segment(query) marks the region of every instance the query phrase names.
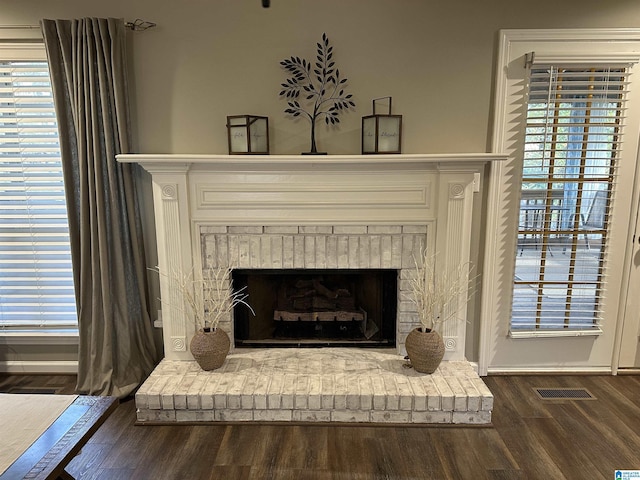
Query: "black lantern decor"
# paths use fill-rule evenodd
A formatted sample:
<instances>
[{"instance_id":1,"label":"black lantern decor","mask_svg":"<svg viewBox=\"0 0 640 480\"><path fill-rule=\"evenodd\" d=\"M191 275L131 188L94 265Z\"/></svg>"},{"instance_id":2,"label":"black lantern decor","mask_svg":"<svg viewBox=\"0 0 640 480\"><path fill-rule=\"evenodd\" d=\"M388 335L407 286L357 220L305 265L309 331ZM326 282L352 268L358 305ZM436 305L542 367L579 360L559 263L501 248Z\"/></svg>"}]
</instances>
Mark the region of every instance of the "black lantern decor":
<instances>
[{"instance_id":1,"label":"black lantern decor","mask_svg":"<svg viewBox=\"0 0 640 480\"><path fill-rule=\"evenodd\" d=\"M235 116L227 116L227 123L229 154L269 154L269 144L268 117L249 115L239 115Z\"/></svg>"},{"instance_id":2,"label":"black lantern decor","mask_svg":"<svg viewBox=\"0 0 640 480\"><path fill-rule=\"evenodd\" d=\"M391 115L392 97L381 97L373 100L373 115L362 117L362 154L386 154L401 153L402 119L402 115ZM387 113L379 113L384 107L385 105Z\"/></svg>"}]
</instances>

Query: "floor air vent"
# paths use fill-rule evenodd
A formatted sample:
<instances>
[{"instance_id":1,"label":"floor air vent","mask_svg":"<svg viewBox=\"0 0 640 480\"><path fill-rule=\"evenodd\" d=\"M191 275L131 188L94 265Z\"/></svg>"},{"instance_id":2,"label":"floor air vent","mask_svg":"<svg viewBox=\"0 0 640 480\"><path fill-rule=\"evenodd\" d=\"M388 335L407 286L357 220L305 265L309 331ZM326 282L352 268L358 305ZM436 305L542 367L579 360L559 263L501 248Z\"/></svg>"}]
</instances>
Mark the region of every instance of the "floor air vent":
<instances>
[{"instance_id":1,"label":"floor air vent","mask_svg":"<svg viewBox=\"0 0 640 480\"><path fill-rule=\"evenodd\" d=\"M540 398L546 400L596 400L596 398L587 390L583 388L539 388L537 387L533 389Z\"/></svg>"}]
</instances>

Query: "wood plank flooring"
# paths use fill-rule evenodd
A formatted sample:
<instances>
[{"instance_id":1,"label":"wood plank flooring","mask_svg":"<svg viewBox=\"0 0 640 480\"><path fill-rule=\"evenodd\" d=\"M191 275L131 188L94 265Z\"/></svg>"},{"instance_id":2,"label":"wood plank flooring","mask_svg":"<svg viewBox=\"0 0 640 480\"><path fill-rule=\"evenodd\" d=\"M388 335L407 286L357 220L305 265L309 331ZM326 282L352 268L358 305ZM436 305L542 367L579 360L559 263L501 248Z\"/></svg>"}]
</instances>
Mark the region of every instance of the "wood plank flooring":
<instances>
[{"instance_id":1,"label":"wood plank flooring","mask_svg":"<svg viewBox=\"0 0 640 480\"><path fill-rule=\"evenodd\" d=\"M478 479L613 479L615 469L640 470L640 376L489 376L484 380L495 396L492 427L410 427L311 425L209 425L135 426L135 403L125 399L69 466L68 471L78 479L201 479L246 480L281 479L285 480ZM73 393L75 378L71 376L38 376L0 375L0 392L22 389L48 388L62 394ZM540 400L534 392L533 387L582 387L588 389L598 400Z\"/></svg>"}]
</instances>

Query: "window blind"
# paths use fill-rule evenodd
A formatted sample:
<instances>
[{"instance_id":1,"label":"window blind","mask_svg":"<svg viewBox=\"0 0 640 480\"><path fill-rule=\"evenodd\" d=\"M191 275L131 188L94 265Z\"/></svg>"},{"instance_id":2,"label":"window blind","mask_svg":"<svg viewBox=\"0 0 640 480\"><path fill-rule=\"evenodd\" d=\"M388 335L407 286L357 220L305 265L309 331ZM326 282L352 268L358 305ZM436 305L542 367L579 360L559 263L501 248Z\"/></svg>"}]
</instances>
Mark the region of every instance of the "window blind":
<instances>
[{"instance_id":1,"label":"window blind","mask_svg":"<svg viewBox=\"0 0 640 480\"><path fill-rule=\"evenodd\" d=\"M0 61L0 326L0 330L15 327L39 327L52 328L76 326L77 320L70 251L68 226L57 128L47 64L45 61Z\"/></svg>"},{"instance_id":2,"label":"window blind","mask_svg":"<svg viewBox=\"0 0 640 480\"><path fill-rule=\"evenodd\" d=\"M600 328L602 317L602 302L606 295L607 237L615 203L615 192L617 164L623 145L623 126L625 118L625 102L629 77L628 68L618 65L534 65L530 69L521 183L521 191L511 325L511 332L537 330L586 330Z\"/></svg>"}]
</instances>

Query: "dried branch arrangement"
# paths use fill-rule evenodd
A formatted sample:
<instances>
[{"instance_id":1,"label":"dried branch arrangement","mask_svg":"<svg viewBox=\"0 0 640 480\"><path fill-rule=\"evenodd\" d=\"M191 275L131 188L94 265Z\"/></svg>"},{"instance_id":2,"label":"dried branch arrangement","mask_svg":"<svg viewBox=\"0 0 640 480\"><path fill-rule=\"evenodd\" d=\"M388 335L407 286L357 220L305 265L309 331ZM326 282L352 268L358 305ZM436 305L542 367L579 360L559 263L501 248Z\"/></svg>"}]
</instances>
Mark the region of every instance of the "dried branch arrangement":
<instances>
[{"instance_id":1,"label":"dried branch arrangement","mask_svg":"<svg viewBox=\"0 0 640 480\"><path fill-rule=\"evenodd\" d=\"M187 274L181 271L163 272L157 266L154 270L160 275L168 279L178 292L183 296L184 302L183 306L171 304L168 300L160 299L163 304L174 308L186 315L192 316L196 328L217 328L221 319L228 314L238 305L244 305L255 315L254 311L247 301L246 287L234 291L231 279L232 268L212 267L203 270L201 279L195 276L193 270Z\"/></svg>"},{"instance_id":2,"label":"dried branch arrangement","mask_svg":"<svg viewBox=\"0 0 640 480\"><path fill-rule=\"evenodd\" d=\"M420 259L413 258L415 266L415 274L409 281L410 291L407 297L416 307L419 319L425 331L437 330L439 325L452 320L459 320L460 299L469 299L473 294L475 289L472 283L478 276L470 276L475 268L469 263L461 264L454 268L447 270L443 268L436 270L436 255L427 253L425 248Z\"/></svg>"}]
</instances>

